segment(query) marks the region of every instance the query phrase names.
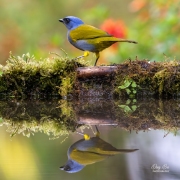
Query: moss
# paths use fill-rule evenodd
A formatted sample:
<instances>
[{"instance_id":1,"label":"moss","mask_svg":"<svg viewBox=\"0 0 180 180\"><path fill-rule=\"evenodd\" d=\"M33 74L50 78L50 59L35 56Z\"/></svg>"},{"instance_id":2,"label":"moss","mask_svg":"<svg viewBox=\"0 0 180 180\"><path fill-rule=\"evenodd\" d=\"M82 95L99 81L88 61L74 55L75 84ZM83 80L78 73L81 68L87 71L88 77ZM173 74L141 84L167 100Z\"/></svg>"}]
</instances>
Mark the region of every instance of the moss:
<instances>
[{"instance_id":1,"label":"moss","mask_svg":"<svg viewBox=\"0 0 180 180\"><path fill-rule=\"evenodd\" d=\"M77 69L79 67L84 65L66 57L57 57L52 59L48 58L40 60L35 59L35 57L27 54L20 57L10 56L5 66L0 66L0 95L4 96L26 98L32 97L37 98L45 98L57 96L58 98L77 97L81 98L88 97L106 97L110 98L114 97L122 97L122 96L135 98L138 96L146 96L165 97L180 96L180 65L178 61L160 62L162 63L151 62L151 63L146 60L138 60L132 61L130 60L114 66L115 71L103 75L96 73L98 68L91 67L92 73L95 68L95 75L82 77L78 78ZM126 88L125 86L129 81L129 85ZM83 68L79 68L80 72Z\"/></svg>"},{"instance_id":2,"label":"moss","mask_svg":"<svg viewBox=\"0 0 180 180\"><path fill-rule=\"evenodd\" d=\"M125 81L129 80L135 82L137 86L133 88L137 92L136 96L160 96L164 97L171 96L176 96L180 94L180 65L178 61L173 61L157 63L155 62L149 62L145 60L138 60L134 61L128 61L122 64L118 65L118 68L114 84L114 95L123 96L125 96L130 97L126 90L129 90L129 86L123 89L118 87L120 87L124 86L125 82ZM131 90L132 92L132 88L131 86Z\"/></svg>"},{"instance_id":3,"label":"moss","mask_svg":"<svg viewBox=\"0 0 180 180\"><path fill-rule=\"evenodd\" d=\"M58 100L50 101L0 101L0 107L3 111L0 111L0 126L2 125L7 126L7 131L13 136L17 134L22 134L29 137L29 136L38 132L43 132L51 137L55 138L61 136L68 136L70 132L74 132L79 126L83 126L80 128L86 128L88 124L105 125L111 125L119 127L124 129L128 131L134 130L136 131L154 129L163 129L167 131L172 131L176 133L180 126L180 109L179 105L180 101L174 99L162 101L163 100L148 99L142 100L128 99L113 101L105 99L94 99L90 98L85 101L76 101L70 102L65 100L57 101Z\"/></svg>"},{"instance_id":4,"label":"moss","mask_svg":"<svg viewBox=\"0 0 180 180\"><path fill-rule=\"evenodd\" d=\"M134 130L138 131L141 130L149 130L149 128L156 129L163 129L167 131L174 131L175 129L179 129L180 123L179 116L180 118L180 109L178 106L180 100L164 100L166 101L151 99L140 100L130 99L123 99L115 101L107 101L107 99L90 99L85 102L81 104L79 103L76 104L77 118L81 120L79 123L93 124L100 125L108 125L106 124L117 126L124 129L129 131Z\"/></svg>"},{"instance_id":5,"label":"moss","mask_svg":"<svg viewBox=\"0 0 180 180\"><path fill-rule=\"evenodd\" d=\"M74 131L77 126L76 121L76 117L71 105L71 104L66 101L59 101L55 100L53 101L25 101L21 102L11 101L0 101L0 108L4 110L0 112L0 116L1 118L0 125L4 125L8 127L7 131L12 135L10 136L14 136L17 134L22 134L28 137L38 132L43 132L48 135L52 137L57 137L65 135L67 136L68 135L70 130Z\"/></svg>"},{"instance_id":6,"label":"moss","mask_svg":"<svg viewBox=\"0 0 180 180\"><path fill-rule=\"evenodd\" d=\"M1 66L0 70L2 73L0 77L0 94L4 93L8 96L22 97L25 98L29 96L37 96L35 97L44 96L66 96L73 91L74 82L76 79L76 71L75 71L78 66L84 66L74 60L69 60L71 59L61 57L50 59L49 58L45 59L38 60L28 54L24 55L21 57L16 57L11 54L5 66Z\"/></svg>"}]
</instances>

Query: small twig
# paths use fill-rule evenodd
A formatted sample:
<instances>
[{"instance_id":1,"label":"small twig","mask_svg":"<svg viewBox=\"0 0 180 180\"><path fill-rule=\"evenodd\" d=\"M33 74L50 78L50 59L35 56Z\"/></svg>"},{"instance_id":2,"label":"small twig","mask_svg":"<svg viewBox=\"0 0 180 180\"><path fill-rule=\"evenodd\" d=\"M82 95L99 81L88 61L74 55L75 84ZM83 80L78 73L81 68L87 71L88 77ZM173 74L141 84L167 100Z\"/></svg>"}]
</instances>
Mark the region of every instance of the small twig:
<instances>
[{"instance_id":1,"label":"small twig","mask_svg":"<svg viewBox=\"0 0 180 180\"><path fill-rule=\"evenodd\" d=\"M62 57L60 55L54 52L49 52L49 54L53 54L59 57Z\"/></svg>"}]
</instances>

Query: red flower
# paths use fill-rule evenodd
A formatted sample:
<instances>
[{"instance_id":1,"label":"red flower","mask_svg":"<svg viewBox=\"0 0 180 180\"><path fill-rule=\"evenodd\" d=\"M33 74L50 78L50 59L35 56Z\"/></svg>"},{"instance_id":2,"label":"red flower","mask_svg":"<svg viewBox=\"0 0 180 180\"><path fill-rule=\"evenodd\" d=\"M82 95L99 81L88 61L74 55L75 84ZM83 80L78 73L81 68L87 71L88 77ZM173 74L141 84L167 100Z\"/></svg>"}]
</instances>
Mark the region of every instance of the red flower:
<instances>
[{"instance_id":1,"label":"red flower","mask_svg":"<svg viewBox=\"0 0 180 180\"><path fill-rule=\"evenodd\" d=\"M123 38L127 37L126 36L126 27L123 21L119 20L108 19L106 20L105 20L101 26L101 29L116 37Z\"/></svg>"},{"instance_id":2,"label":"red flower","mask_svg":"<svg viewBox=\"0 0 180 180\"><path fill-rule=\"evenodd\" d=\"M103 30L112 35L116 37L125 39L127 34L126 26L125 25L123 21L122 20L118 20L109 19L105 20L101 26L99 27ZM116 48L117 48L118 43L117 45L117 43L112 46Z\"/></svg>"}]
</instances>

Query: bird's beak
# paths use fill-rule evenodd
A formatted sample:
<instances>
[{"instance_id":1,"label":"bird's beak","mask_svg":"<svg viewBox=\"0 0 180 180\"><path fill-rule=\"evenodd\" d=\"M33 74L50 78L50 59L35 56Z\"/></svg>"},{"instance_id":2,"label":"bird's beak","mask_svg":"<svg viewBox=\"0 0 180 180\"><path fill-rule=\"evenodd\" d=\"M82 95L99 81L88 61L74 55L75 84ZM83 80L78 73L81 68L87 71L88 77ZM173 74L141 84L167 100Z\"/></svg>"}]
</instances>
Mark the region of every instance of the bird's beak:
<instances>
[{"instance_id":1,"label":"bird's beak","mask_svg":"<svg viewBox=\"0 0 180 180\"><path fill-rule=\"evenodd\" d=\"M60 20L58 21L63 23L64 22L63 19L58 19Z\"/></svg>"},{"instance_id":2,"label":"bird's beak","mask_svg":"<svg viewBox=\"0 0 180 180\"><path fill-rule=\"evenodd\" d=\"M64 166L62 166L58 169L63 170L64 170Z\"/></svg>"}]
</instances>

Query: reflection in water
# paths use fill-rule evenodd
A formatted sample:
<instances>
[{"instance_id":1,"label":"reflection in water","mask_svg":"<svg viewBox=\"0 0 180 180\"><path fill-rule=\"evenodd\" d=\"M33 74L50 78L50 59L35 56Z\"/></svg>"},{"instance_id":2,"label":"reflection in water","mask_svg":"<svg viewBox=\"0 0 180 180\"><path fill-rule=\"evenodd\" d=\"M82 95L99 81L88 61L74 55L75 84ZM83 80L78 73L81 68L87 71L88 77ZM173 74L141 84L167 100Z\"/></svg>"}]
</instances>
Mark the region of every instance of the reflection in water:
<instances>
[{"instance_id":1,"label":"reflection in water","mask_svg":"<svg viewBox=\"0 0 180 180\"><path fill-rule=\"evenodd\" d=\"M1 144L0 153L0 179L13 180L25 179L28 180L37 180L41 179L45 180L70 179L76 180L83 179L89 180L94 179L102 179L106 180L113 179L124 179L128 180L147 179L159 180L176 179L180 179L180 172L179 174L180 164L178 160L180 157L180 136L179 132L180 124L180 100L168 99L170 100L141 99L143 100L131 101L122 100L112 101L101 101L96 100L81 102L55 101L0 101L0 126L6 126L0 128L0 140ZM127 156L122 156L111 158L107 161L95 163L120 152L109 144L97 136L89 139L89 135L84 135L84 139L80 140L72 145L68 151L68 160L66 164L62 169L75 168L77 172L89 164L93 164L93 166L88 166L81 172L71 175L67 173L60 172L58 168L60 160L65 163L67 147L70 143L71 137L70 132L74 132L78 128L86 128L87 124L94 125L101 125L101 130L106 136L112 144L116 143L118 148L123 141L124 147L131 147L134 143L141 151L132 153ZM166 164L169 168L169 172L153 172L152 166L156 165L162 167ZM53 138L60 137L60 140L49 141L46 135L38 132L43 132ZM61 149L61 156L59 156L59 147L62 140ZM25 138L18 134L25 135L32 138ZM10 141L7 132L13 137ZM64 135L70 137L65 140ZM113 125L113 130L108 125ZM34 133L36 136L29 136ZM121 140L117 139L121 136Z\"/></svg>"},{"instance_id":2,"label":"reflection in water","mask_svg":"<svg viewBox=\"0 0 180 180\"><path fill-rule=\"evenodd\" d=\"M40 172L38 168L38 158L33 148L32 144L31 144L26 140L28 139L18 138L10 139L7 135L6 137L5 130L3 134L3 130L1 127L0 136L1 147L0 150L0 179L3 180L22 180L20 179L28 180L32 179L35 180L40 174ZM26 172L26 173L23 172L27 171Z\"/></svg>"},{"instance_id":3,"label":"reflection in water","mask_svg":"<svg viewBox=\"0 0 180 180\"><path fill-rule=\"evenodd\" d=\"M76 142L70 146L67 153L68 157L68 160L64 166L60 167L60 169L65 171L69 173L75 173L80 171L87 165L95 163L106 159L107 157L115 155L121 153L127 153L136 151L139 149L117 149L110 144L106 142L99 137L99 132L96 125L95 125L97 132L95 137L90 137L89 135L85 134L84 135L84 139L82 139Z\"/></svg>"},{"instance_id":4,"label":"reflection in water","mask_svg":"<svg viewBox=\"0 0 180 180\"><path fill-rule=\"evenodd\" d=\"M3 125L7 126L7 131L13 136L17 134L21 134L25 135L29 137L30 135L40 131L50 135L50 134L56 138L64 135L68 136L70 131L74 131L80 126L86 124L97 125L101 124L106 125L111 125L118 126L129 131L134 130L138 131L142 130L157 129L164 129L169 131L173 131L175 135L180 127L180 101L172 99L168 100L145 99L143 100L115 100L117 101L103 99L99 100L84 101L69 101L63 100L59 101L55 100L51 101L15 101L17 100L9 101L0 101L0 126Z\"/></svg>"}]
</instances>

